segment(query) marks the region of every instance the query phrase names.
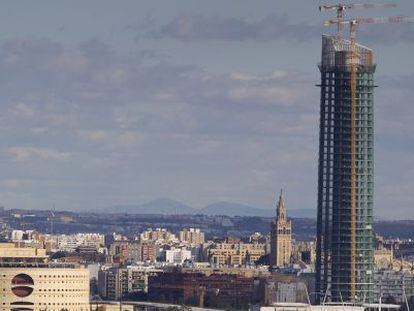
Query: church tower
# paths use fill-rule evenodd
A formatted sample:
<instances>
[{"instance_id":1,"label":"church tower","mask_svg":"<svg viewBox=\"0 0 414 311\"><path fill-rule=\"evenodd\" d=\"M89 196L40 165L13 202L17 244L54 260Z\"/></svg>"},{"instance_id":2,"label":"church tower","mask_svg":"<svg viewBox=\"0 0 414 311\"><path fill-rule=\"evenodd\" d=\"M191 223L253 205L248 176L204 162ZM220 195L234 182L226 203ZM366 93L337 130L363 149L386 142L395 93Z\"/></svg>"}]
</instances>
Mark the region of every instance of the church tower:
<instances>
[{"instance_id":1,"label":"church tower","mask_svg":"<svg viewBox=\"0 0 414 311\"><path fill-rule=\"evenodd\" d=\"M271 243L270 266L273 267L282 267L288 265L290 262L292 250L291 235L291 221L288 221L286 215L286 210L283 193L283 190L281 190L277 207L276 212L276 217L271 223L270 233L271 237Z\"/></svg>"}]
</instances>

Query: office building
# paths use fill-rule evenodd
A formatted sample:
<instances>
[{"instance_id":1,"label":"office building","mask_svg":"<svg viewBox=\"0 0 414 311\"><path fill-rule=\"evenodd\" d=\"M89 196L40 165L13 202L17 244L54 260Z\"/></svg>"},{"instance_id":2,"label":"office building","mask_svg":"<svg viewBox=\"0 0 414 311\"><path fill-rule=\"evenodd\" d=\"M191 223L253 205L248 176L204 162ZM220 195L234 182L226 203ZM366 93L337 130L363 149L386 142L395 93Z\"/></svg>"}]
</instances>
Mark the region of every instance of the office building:
<instances>
[{"instance_id":1,"label":"office building","mask_svg":"<svg viewBox=\"0 0 414 311\"><path fill-rule=\"evenodd\" d=\"M361 303L373 302L373 232L372 228L373 214L373 143L374 139L373 124L373 98L375 66L373 62L373 50L356 43L354 50L351 41L335 36L323 35L322 40L322 59L319 67L321 74L320 130L319 141L318 198L317 229L317 275L316 282L318 301L325 300L335 302L347 301Z\"/></svg>"},{"instance_id":2,"label":"office building","mask_svg":"<svg viewBox=\"0 0 414 311\"><path fill-rule=\"evenodd\" d=\"M23 310L27 311L34 310L41 310L58 311L62 310L75 311L89 310L89 273L87 269L77 264L57 263L49 262L46 254L45 249L29 248L16 247L13 243L0 243L0 310L5 311L16 310L14 311Z\"/></svg>"}]
</instances>

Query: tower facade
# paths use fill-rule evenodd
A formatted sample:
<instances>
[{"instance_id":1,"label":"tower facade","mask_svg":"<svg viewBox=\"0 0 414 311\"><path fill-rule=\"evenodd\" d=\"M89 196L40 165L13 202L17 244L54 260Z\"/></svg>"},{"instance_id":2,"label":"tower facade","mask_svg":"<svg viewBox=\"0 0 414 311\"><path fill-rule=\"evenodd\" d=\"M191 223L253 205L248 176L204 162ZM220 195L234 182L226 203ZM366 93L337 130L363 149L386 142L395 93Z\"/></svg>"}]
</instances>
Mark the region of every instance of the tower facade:
<instances>
[{"instance_id":1,"label":"tower facade","mask_svg":"<svg viewBox=\"0 0 414 311\"><path fill-rule=\"evenodd\" d=\"M373 50L358 44L352 52L350 41L334 36L323 35L322 40L322 60L319 66L321 74L321 85L319 152L318 187L316 291L319 302L325 301L340 302L344 301L360 303L373 301L373 232L372 228L373 214L373 142L374 138L373 125L373 97L375 65L373 63ZM351 70L351 62L356 65Z\"/></svg>"},{"instance_id":2,"label":"tower facade","mask_svg":"<svg viewBox=\"0 0 414 311\"><path fill-rule=\"evenodd\" d=\"M270 265L274 267L282 267L288 265L290 262L292 249L291 236L291 221L287 220L285 203L284 199L283 192L281 191L276 211L276 217L271 223L271 244Z\"/></svg>"}]
</instances>

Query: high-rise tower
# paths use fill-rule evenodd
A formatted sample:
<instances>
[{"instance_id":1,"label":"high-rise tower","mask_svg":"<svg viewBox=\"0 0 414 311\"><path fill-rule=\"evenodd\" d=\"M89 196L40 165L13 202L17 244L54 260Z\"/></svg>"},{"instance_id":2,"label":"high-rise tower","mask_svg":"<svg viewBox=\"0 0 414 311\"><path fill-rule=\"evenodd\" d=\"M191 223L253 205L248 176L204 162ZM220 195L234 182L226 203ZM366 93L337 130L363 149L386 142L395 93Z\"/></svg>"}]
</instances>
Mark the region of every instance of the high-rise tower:
<instances>
[{"instance_id":1,"label":"high-rise tower","mask_svg":"<svg viewBox=\"0 0 414 311\"><path fill-rule=\"evenodd\" d=\"M317 247L316 288L319 302L324 301L372 302L373 298L373 233L372 229L373 207L373 96L375 66L373 62L373 50L358 44L353 46L350 41L339 37L323 35L322 40L322 60L319 66L321 74L321 86L318 188Z\"/></svg>"},{"instance_id":2,"label":"high-rise tower","mask_svg":"<svg viewBox=\"0 0 414 311\"><path fill-rule=\"evenodd\" d=\"M285 266L290 263L292 249L291 242L291 221L287 220L285 203L283 195L283 191L281 190L277 207L276 212L276 218L272 221L271 226L271 244L270 265L274 267L281 267Z\"/></svg>"}]
</instances>

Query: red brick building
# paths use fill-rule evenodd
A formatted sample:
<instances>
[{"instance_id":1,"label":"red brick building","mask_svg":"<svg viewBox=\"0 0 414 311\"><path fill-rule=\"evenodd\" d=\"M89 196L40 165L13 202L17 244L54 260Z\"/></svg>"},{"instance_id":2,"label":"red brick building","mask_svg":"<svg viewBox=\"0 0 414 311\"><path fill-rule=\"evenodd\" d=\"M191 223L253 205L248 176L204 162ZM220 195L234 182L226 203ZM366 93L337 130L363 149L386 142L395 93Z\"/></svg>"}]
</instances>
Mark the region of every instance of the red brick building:
<instances>
[{"instance_id":1,"label":"red brick building","mask_svg":"<svg viewBox=\"0 0 414 311\"><path fill-rule=\"evenodd\" d=\"M258 302L258 296L259 281L254 278L242 277L242 276L226 274L213 274L208 276L201 273L191 273L169 272L153 276L149 278L149 300L155 301L194 305L209 307L234 308L238 309L248 307L249 303Z\"/></svg>"}]
</instances>

